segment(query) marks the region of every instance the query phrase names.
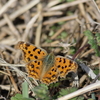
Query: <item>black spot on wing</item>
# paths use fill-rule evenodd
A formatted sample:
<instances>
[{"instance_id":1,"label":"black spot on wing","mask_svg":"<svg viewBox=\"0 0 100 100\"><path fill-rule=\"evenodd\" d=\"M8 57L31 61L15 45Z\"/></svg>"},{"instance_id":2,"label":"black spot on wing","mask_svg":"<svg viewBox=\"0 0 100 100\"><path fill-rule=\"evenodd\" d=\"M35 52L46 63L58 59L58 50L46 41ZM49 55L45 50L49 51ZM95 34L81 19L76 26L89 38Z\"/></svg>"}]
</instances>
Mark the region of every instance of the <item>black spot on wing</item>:
<instances>
[{"instance_id":1,"label":"black spot on wing","mask_svg":"<svg viewBox=\"0 0 100 100\"><path fill-rule=\"evenodd\" d=\"M45 55L44 51L42 54Z\"/></svg>"},{"instance_id":2,"label":"black spot on wing","mask_svg":"<svg viewBox=\"0 0 100 100\"><path fill-rule=\"evenodd\" d=\"M55 59L58 60L58 58Z\"/></svg>"},{"instance_id":3,"label":"black spot on wing","mask_svg":"<svg viewBox=\"0 0 100 100\"><path fill-rule=\"evenodd\" d=\"M71 66L73 62L70 60L68 67L72 67Z\"/></svg>"},{"instance_id":4,"label":"black spot on wing","mask_svg":"<svg viewBox=\"0 0 100 100\"><path fill-rule=\"evenodd\" d=\"M32 50L34 51L38 48L36 47Z\"/></svg>"},{"instance_id":5,"label":"black spot on wing","mask_svg":"<svg viewBox=\"0 0 100 100\"><path fill-rule=\"evenodd\" d=\"M41 69L38 67L36 67L36 69Z\"/></svg>"},{"instance_id":6,"label":"black spot on wing","mask_svg":"<svg viewBox=\"0 0 100 100\"><path fill-rule=\"evenodd\" d=\"M31 67L34 68L34 65L32 63Z\"/></svg>"},{"instance_id":7,"label":"black spot on wing","mask_svg":"<svg viewBox=\"0 0 100 100\"><path fill-rule=\"evenodd\" d=\"M58 70L55 69L54 71L56 72Z\"/></svg>"},{"instance_id":8,"label":"black spot on wing","mask_svg":"<svg viewBox=\"0 0 100 100\"><path fill-rule=\"evenodd\" d=\"M59 65L56 67L60 68L60 65Z\"/></svg>"},{"instance_id":9,"label":"black spot on wing","mask_svg":"<svg viewBox=\"0 0 100 100\"><path fill-rule=\"evenodd\" d=\"M64 66L62 66L62 69L64 69Z\"/></svg>"},{"instance_id":10,"label":"black spot on wing","mask_svg":"<svg viewBox=\"0 0 100 100\"><path fill-rule=\"evenodd\" d=\"M33 61L36 63L37 63L37 61Z\"/></svg>"},{"instance_id":11,"label":"black spot on wing","mask_svg":"<svg viewBox=\"0 0 100 100\"><path fill-rule=\"evenodd\" d=\"M64 72L62 71L59 73L62 74Z\"/></svg>"},{"instance_id":12,"label":"black spot on wing","mask_svg":"<svg viewBox=\"0 0 100 100\"><path fill-rule=\"evenodd\" d=\"M38 62L38 65L40 65L40 62Z\"/></svg>"},{"instance_id":13,"label":"black spot on wing","mask_svg":"<svg viewBox=\"0 0 100 100\"><path fill-rule=\"evenodd\" d=\"M65 67L66 68L67 68L66 64Z\"/></svg>"},{"instance_id":14,"label":"black spot on wing","mask_svg":"<svg viewBox=\"0 0 100 100\"><path fill-rule=\"evenodd\" d=\"M34 56L36 60L37 58L38 60L38 56Z\"/></svg>"},{"instance_id":15,"label":"black spot on wing","mask_svg":"<svg viewBox=\"0 0 100 100\"><path fill-rule=\"evenodd\" d=\"M70 64L72 64L73 63L70 59Z\"/></svg>"},{"instance_id":16,"label":"black spot on wing","mask_svg":"<svg viewBox=\"0 0 100 100\"><path fill-rule=\"evenodd\" d=\"M63 63L66 63L66 60L64 58L63 61L64 59Z\"/></svg>"},{"instance_id":17,"label":"black spot on wing","mask_svg":"<svg viewBox=\"0 0 100 100\"><path fill-rule=\"evenodd\" d=\"M71 64L69 64L68 67L71 67Z\"/></svg>"},{"instance_id":18,"label":"black spot on wing","mask_svg":"<svg viewBox=\"0 0 100 100\"><path fill-rule=\"evenodd\" d=\"M51 72L47 73L51 75Z\"/></svg>"},{"instance_id":19,"label":"black spot on wing","mask_svg":"<svg viewBox=\"0 0 100 100\"><path fill-rule=\"evenodd\" d=\"M30 54L31 58L33 55L34 54Z\"/></svg>"},{"instance_id":20,"label":"black spot on wing","mask_svg":"<svg viewBox=\"0 0 100 100\"><path fill-rule=\"evenodd\" d=\"M46 79L52 79L50 77L46 77Z\"/></svg>"},{"instance_id":21,"label":"black spot on wing","mask_svg":"<svg viewBox=\"0 0 100 100\"><path fill-rule=\"evenodd\" d=\"M27 60L30 61L30 58L28 56Z\"/></svg>"},{"instance_id":22,"label":"black spot on wing","mask_svg":"<svg viewBox=\"0 0 100 100\"><path fill-rule=\"evenodd\" d=\"M37 74L38 74L36 71L32 70L30 71L33 72Z\"/></svg>"},{"instance_id":23,"label":"black spot on wing","mask_svg":"<svg viewBox=\"0 0 100 100\"><path fill-rule=\"evenodd\" d=\"M28 50L28 47L25 47L26 50Z\"/></svg>"},{"instance_id":24,"label":"black spot on wing","mask_svg":"<svg viewBox=\"0 0 100 100\"><path fill-rule=\"evenodd\" d=\"M38 51L38 54L42 53L41 52L41 51L42 50Z\"/></svg>"},{"instance_id":25,"label":"black spot on wing","mask_svg":"<svg viewBox=\"0 0 100 100\"><path fill-rule=\"evenodd\" d=\"M31 52L32 51L28 51L29 55Z\"/></svg>"},{"instance_id":26,"label":"black spot on wing","mask_svg":"<svg viewBox=\"0 0 100 100\"><path fill-rule=\"evenodd\" d=\"M57 76L56 75L52 75L53 78Z\"/></svg>"},{"instance_id":27,"label":"black spot on wing","mask_svg":"<svg viewBox=\"0 0 100 100\"><path fill-rule=\"evenodd\" d=\"M61 57L59 61L60 63L61 61Z\"/></svg>"},{"instance_id":28,"label":"black spot on wing","mask_svg":"<svg viewBox=\"0 0 100 100\"><path fill-rule=\"evenodd\" d=\"M54 71L54 68L51 70Z\"/></svg>"}]
</instances>

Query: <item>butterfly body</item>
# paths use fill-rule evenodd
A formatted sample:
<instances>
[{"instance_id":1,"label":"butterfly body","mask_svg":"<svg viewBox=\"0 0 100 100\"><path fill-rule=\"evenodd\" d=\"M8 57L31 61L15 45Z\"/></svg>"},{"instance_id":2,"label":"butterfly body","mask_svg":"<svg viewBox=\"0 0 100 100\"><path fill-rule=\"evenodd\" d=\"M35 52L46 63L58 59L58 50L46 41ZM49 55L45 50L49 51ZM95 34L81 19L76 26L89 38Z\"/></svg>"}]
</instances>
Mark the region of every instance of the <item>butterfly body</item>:
<instances>
[{"instance_id":1,"label":"butterfly body","mask_svg":"<svg viewBox=\"0 0 100 100\"><path fill-rule=\"evenodd\" d=\"M53 83L57 81L58 81L58 77L65 77L68 73L72 71L75 72L76 72L77 68L78 67L76 63L72 61L71 60L61 56L56 56L52 53L48 54L47 53L44 49L40 48L37 47L31 44L23 42L24 41L20 41L17 45L17 48L21 49L23 53L24 59L25 63L26 61L26 66L28 71L29 77L31 77L37 80L39 80L44 83L48 85L48 84Z\"/></svg>"},{"instance_id":2,"label":"butterfly body","mask_svg":"<svg viewBox=\"0 0 100 100\"><path fill-rule=\"evenodd\" d=\"M55 57L53 53L51 53L47 55L43 60L43 65L41 74L43 77L44 74L49 71L52 66L54 66L54 61L55 63L54 59L55 61ZM43 74L43 75L42 75L42 74Z\"/></svg>"}]
</instances>

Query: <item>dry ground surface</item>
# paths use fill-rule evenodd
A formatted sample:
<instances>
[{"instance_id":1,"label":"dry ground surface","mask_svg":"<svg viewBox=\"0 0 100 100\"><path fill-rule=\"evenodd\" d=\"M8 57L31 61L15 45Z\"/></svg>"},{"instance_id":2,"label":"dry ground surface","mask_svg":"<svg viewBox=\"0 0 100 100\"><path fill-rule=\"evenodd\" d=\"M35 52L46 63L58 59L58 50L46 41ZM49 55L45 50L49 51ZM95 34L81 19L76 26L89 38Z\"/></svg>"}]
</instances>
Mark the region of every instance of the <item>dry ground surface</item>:
<instances>
[{"instance_id":1,"label":"dry ground surface","mask_svg":"<svg viewBox=\"0 0 100 100\"><path fill-rule=\"evenodd\" d=\"M67 99L76 100L100 100L100 84L99 79L100 73L99 75L100 61L100 33L100 0L0 0L0 100L69 100ZM71 59L76 61L78 65L77 73L78 77L73 78L72 76L76 76L72 72L68 73L65 78L59 78L58 82L50 84L51 85L40 84L40 82L28 77L28 76L25 64L23 61L22 52L14 47L19 41L23 41L31 43L46 50L48 53L53 52L55 56L59 55L65 57L71 57ZM30 87L27 87L27 83L28 85Z\"/></svg>"}]
</instances>

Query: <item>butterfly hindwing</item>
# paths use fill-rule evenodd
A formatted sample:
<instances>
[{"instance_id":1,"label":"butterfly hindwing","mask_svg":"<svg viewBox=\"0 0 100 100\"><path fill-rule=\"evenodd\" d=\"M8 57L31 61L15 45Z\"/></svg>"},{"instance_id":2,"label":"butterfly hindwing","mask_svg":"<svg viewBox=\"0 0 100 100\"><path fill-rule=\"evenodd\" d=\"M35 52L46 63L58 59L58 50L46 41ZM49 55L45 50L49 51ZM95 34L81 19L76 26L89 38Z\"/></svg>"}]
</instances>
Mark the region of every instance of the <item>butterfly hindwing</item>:
<instances>
[{"instance_id":1,"label":"butterfly hindwing","mask_svg":"<svg viewBox=\"0 0 100 100\"><path fill-rule=\"evenodd\" d=\"M70 72L76 72L78 66L77 65L74 61L72 61L69 59L61 56L57 56L55 59L55 61L59 74L60 77L64 77Z\"/></svg>"},{"instance_id":2,"label":"butterfly hindwing","mask_svg":"<svg viewBox=\"0 0 100 100\"><path fill-rule=\"evenodd\" d=\"M53 66L49 69L50 70L46 72L42 78L41 81L42 82L46 84L54 83L54 82L58 81L58 76L57 67L55 65Z\"/></svg>"},{"instance_id":3,"label":"butterfly hindwing","mask_svg":"<svg viewBox=\"0 0 100 100\"><path fill-rule=\"evenodd\" d=\"M34 60L32 61L31 61L27 64L26 65L28 71L29 77L31 77L37 80L39 80L43 83L47 84L48 86L48 84L56 82L58 80L58 76L57 67L55 65L50 67L50 69L46 72L45 70L43 74L43 72L44 68L43 70L44 66L43 68L43 61L39 60Z\"/></svg>"},{"instance_id":4,"label":"butterfly hindwing","mask_svg":"<svg viewBox=\"0 0 100 100\"><path fill-rule=\"evenodd\" d=\"M31 77L37 80L39 80L41 75L41 73L43 62L40 60L34 60L32 61L31 61L27 64L26 65L28 71L29 77Z\"/></svg>"}]
</instances>

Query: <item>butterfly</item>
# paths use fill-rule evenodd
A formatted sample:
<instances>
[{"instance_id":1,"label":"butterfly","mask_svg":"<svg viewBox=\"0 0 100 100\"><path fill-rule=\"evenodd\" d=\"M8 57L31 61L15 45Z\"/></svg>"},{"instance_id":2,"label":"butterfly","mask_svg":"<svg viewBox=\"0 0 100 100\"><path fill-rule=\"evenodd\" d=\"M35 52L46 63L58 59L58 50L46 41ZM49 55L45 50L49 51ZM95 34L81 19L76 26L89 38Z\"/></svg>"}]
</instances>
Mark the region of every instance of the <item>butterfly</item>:
<instances>
[{"instance_id":1,"label":"butterfly","mask_svg":"<svg viewBox=\"0 0 100 100\"><path fill-rule=\"evenodd\" d=\"M76 72L78 67L76 63L76 62L73 61L69 59L62 56L56 56L52 53L54 52L52 52L48 54L49 53L45 52L47 51L39 47L36 47L35 45L21 41L19 41L16 46L18 49L22 50L23 54L24 60L26 63L26 69L27 67L29 77L31 77L37 80L39 80L43 83L47 84L48 85L57 81L58 81L58 77L62 77L61 78L66 76L69 72Z\"/></svg>"}]
</instances>

